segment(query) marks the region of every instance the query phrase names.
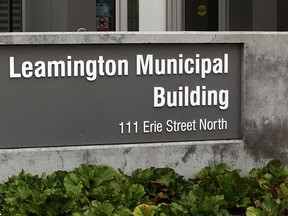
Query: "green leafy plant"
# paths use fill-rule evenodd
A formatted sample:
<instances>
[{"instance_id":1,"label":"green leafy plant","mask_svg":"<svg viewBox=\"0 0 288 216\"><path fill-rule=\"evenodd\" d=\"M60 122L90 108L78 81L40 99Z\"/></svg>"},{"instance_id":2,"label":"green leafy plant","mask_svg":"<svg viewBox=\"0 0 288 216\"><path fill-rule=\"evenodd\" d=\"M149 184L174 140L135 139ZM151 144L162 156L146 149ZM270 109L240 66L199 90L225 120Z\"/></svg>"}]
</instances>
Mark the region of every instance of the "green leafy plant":
<instances>
[{"instance_id":1,"label":"green leafy plant","mask_svg":"<svg viewBox=\"0 0 288 216\"><path fill-rule=\"evenodd\" d=\"M129 182L126 176L116 171L110 167L106 166L86 165L83 164L68 174L64 179L64 185L67 193L74 197L77 208L78 211L91 212L95 211L99 212L99 208L104 207L108 209L106 213L100 215L115 215L114 211L123 211L127 212L127 209L133 210L138 204L149 201L143 186L139 184L133 184ZM114 206L119 206L116 208L111 208Z\"/></svg>"},{"instance_id":2,"label":"green leafy plant","mask_svg":"<svg viewBox=\"0 0 288 216\"><path fill-rule=\"evenodd\" d=\"M189 193L188 195L181 197L183 198L179 201L180 205L184 207L189 214L190 215L229 215L229 213L226 209L227 207L227 203L224 198L224 195L214 195L208 194L198 185L194 185L192 189Z\"/></svg>"},{"instance_id":3,"label":"green leafy plant","mask_svg":"<svg viewBox=\"0 0 288 216\"><path fill-rule=\"evenodd\" d=\"M18 176L14 176L10 178L8 182L0 185L0 191L1 209L2 215L68 215L75 205L73 197L69 196L65 191L63 187L63 178L67 173L63 171L59 171L47 176L46 177L44 173L41 177L33 176L22 171Z\"/></svg>"},{"instance_id":4,"label":"green leafy plant","mask_svg":"<svg viewBox=\"0 0 288 216\"><path fill-rule=\"evenodd\" d=\"M134 211L133 214L133 216L151 216L155 215L155 212L152 206L146 204L142 204L138 206L137 206Z\"/></svg>"},{"instance_id":5,"label":"green leafy plant","mask_svg":"<svg viewBox=\"0 0 288 216\"><path fill-rule=\"evenodd\" d=\"M91 165L83 164L69 172L63 171L58 171L48 175L32 175L23 171L16 176L12 176L7 182L0 184L0 215L27 216L71 216L191 216L219 216L238 215L259 216L288 216L288 169L277 160L273 160L264 167L252 169L247 177L241 177L240 170L233 170L226 164L220 164L215 167L205 167L195 174L195 178L187 180L170 168L159 168L137 169L131 175L127 175L120 170L115 170L108 166Z\"/></svg>"},{"instance_id":6,"label":"green leafy plant","mask_svg":"<svg viewBox=\"0 0 288 216\"><path fill-rule=\"evenodd\" d=\"M223 195L223 199L222 208L227 209L231 212L241 213L245 212L245 208L251 203L250 197L248 195L250 192L251 188L247 179L240 176L240 170L233 170L226 164L223 163L218 165L213 169L211 167L207 167L203 168L200 172L196 173L196 177L193 181L198 184L203 192L203 196L214 197L219 195Z\"/></svg>"},{"instance_id":7,"label":"green leafy plant","mask_svg":"<svg viewBox=\"0 0 288 216\"><path fill-rule=\"evenodd\" d=\"M288 215L288 169L282 165L280 161L276 160L273 160L268 163L268 165L262 168L252 169L249 174L250 180L251 180L250 185L254 187L255 192L253 198L254 205L247 209L247 215Z\"/></svg>"},{"instance_id":8,"label":"green leafy plant","mask_svg":"<svg viewBox=\"0 0 288 216\"><path fill-rule=\"evenodd\" d=\"M136 169L128 179L133 183L140 184L144 186L145 190L151 201L151 203L155 205L161 203L170 203L174 200L180 198L181 194L188 192L192 185L192 182L184 179L184 177L176 173L173 169L169 168L158 168L152 167L144 170L140 169Z\"/></svg>"}]
</instances>

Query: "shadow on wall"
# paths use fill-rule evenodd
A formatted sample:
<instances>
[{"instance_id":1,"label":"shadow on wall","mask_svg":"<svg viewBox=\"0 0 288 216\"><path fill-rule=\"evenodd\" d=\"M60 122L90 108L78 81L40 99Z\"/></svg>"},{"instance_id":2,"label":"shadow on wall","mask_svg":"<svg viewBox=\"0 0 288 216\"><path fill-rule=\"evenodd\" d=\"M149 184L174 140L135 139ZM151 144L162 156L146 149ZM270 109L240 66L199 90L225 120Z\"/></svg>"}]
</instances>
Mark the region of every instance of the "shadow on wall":
<instances>
[{"instance_id":1,"label":"shadow on wall","mask_svg":"<svg viewBox=\"0 0 288 216\"><path fill-rule=\"evenodd\" d=\"M279 121L275 123L273 123L267 119L263 119L261 125L257 125L254 121L250 120L246 120L244 124L245 125L244 130L245 137L244 138L246 143L245 148L248 153L254 157L255 161L258 161L262 159L279 159L283 164L288 165L288 155L285 149L287 149L288 131L288 120L283 121Z\"/></svg>"}]
</instances>

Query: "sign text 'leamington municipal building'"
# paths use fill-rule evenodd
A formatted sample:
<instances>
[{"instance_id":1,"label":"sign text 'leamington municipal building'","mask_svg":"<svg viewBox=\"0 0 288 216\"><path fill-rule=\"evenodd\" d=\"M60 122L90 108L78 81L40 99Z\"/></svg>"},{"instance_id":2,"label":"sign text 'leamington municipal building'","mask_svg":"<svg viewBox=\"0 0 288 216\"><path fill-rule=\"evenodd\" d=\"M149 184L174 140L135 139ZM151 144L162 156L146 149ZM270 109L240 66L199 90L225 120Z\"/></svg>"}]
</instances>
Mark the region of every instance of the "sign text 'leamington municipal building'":
<instances>
[{"instance_id":1,"label":"sign text 'leamington municipal building'","mask_svg":"<svg viewBox=\"0 0 288 216\"><path fill-rule=\"evenodd\" d=\"M1 46L1 70L0 79L1 91L0 96L3 104L0 108L0 116L5 120L0 123L1 135L4 139L0 143L1 148L106 144L136 143L172 141L186 141L220 139L237 139L241 137L241 45L237 44L141 44L111 45L68 45L18 46Z\"/></svg>"}]
</instances>

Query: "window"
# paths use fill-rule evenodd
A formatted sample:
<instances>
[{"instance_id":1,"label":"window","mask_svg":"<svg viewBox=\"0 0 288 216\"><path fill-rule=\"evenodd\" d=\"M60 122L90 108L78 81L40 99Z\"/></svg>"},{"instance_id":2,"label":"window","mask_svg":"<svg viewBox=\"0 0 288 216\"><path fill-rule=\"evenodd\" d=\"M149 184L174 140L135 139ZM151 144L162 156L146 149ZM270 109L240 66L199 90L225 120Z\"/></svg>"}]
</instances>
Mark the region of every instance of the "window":
<instances>
[{"instance_id":1,"label":"window","mask_svg":"<svg viewBox=\"0 0 288 216\"><path fill-rule=\"evenodd\" d=\"M151 30L156 31L160 30L175 31L220 31L224 30L233 31L288 31L288 5L287 0L279 0L275 1L267 0L156 0L87 0L83 1L75 0L0 0L0 31L4 32L15 31L37 32L60 31L75 31L82 29L89 31L136 31Z\"/></svg>"},{"instance_id":2,"label":"window","mask_svg":"<svg viewBox=\"0 0 288 216\"><path fill-rule=\"evenodd\" d=\"M138 31L139 29L139 0L128 0L128 31Z\"/></svg>"},{"instance_id":3,"label":"window","mask_svg":"<svg viewBox=\"0 0 288 216\"><path fill-rule=\"evenodd\" d=\"M287 0L278 0L277 11L277 30L280 31L288 31L288 4Z\"/></svg>"},{"instance_id":4,"label":"window","mask_svg":"<svg viewBox=\"0 0 288 216\"><path fill-rule=\"evenodd\" d=\"M0 31L3 32L18 32L22 31L22 17L21 19L22 13L22 7L21 0L0 0Z\"/></svg>"}]
</instances>

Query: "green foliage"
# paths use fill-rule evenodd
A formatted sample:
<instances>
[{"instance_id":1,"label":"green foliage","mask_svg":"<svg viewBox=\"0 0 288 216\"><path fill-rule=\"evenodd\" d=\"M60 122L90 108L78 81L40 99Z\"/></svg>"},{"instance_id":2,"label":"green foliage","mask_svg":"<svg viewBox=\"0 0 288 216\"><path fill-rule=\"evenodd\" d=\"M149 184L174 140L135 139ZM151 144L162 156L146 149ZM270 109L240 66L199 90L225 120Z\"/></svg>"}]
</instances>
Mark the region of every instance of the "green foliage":
<instances>
[{"instance_id":1,"label":"green foliage","mask_svg":"<svg viewBox=\"0 0 288 216\"><path fill-rule=\"evenodd\" d=\"M158 168L152 167L144 170L140 169L136 169L129 178L131 182L143 185L149 197L152 201L152 204L158 204L163 202L170 203L174 200L180 198L181 194L187 193L192 186L192 182L185 180L184 181L184 177L176 173L173 169L169 168Z\"/></svg>"},{"instance_id":2,"label":"green foliage","mask_svg":"<svg viewBox=\"0 0 288 216\"><path fill-rule=\"evenodd\" d=\"M213 170L211 167L207 167L203 168L200 172L196 173L196 177L193 181L198 184L199 187L198 192L201 188L201 193L198 193L198 196L202 199L201 203L204 202L206 197L210 198L214 198L213 203L217 206L210 206L211 212L214 209L215 212L220 211L214 208L226 209L231 212L235 212L239 213L244 211L243 209L250 205L251 201L249 195L251 188L249 184L247 179L240 176L240 170L233 170L226 164L221 164L217 165ZM226 214L225 212L221 211L221 214ZM222 199L220 203L219 195ZM216 215L216 213L212 214L212 215ZM218 200L219 203L215 202Z\"/></svg>"},{"instance_id":3,"label":"green foliage","mask_svg":"<svg viewBox=\"0 0 288 216\"><path fill-rule=\"evenodd\" d=\"M247 215L263 215L288 215L288 169L281 164L279 160L273 160L266 166L261 169L252 169L249 174L251 182L250 184L253 185L254 192L254 196L252 197L254 204L251 208L247 209Z\"/></svg>"},{"instance_id":4,"label":"green foliage","mask_svg":"<svg viewBox=\"0 0 288 216\"><path fill-rule=\"evenodd\" d=\"M189 213L185 210L184 206L180 205L176 203L167 204L163 203L160 204L154 207L155 211L155 215L158 216L185 216Z\"/></svg>"},{"instance_id":5,"label":"green foliage","mask_svg":"<svg viewBox=\"0 0 288 216\"><path fill-rule=\"evenodd\" d=\"M117 212L131 212L138 204L147 202L149 201L143 186L139 184L134 184L129 182L126 176L116 171L110 167L106 166L86 165L83 164L68 174L64 179L64 185L67 193L75 198L76 208L79 213L84 211L88 216L91 212L98 212L96 215L117 215ZM105 209L105 211L101 213L100 209ZM117 208L112 207L117 205Z\"/></svg>"},{"instance_id":6,"label":"green foliage","mask_svg":"<svg viewBox=\"0 0 288 216\"><path fill-rule=\"evenodd\" d=\"M6 182L0 185L0 215L27 216L71 216L191 216L222 216L235 215L260 216L283 216L288 215L288 169L277 160L273 160L264 167L252 169L247 177L240 177L240 170L233 170L226 164L219 164L215 168L205 167L195 174L195 179L186 180L170 168L161 168L137 169L130 175L124 174L121 170L117 171L108 166L100 166L83 164L69 172L63 171L58 171L48 175L42 173L42 176L32 175L23 171L17 176L13 176Z\"/></svg>"},{"instance_id":7,"label":"green foliage","mask_svg":"<svg viewBox=\"0 0 288 216\"><path fill-rule=\"evenodd\" d=\"M4 184L0 184L1 208L2 215L69 215L68 212L70 212L75 204L73 198L66 194L64 190L62 182L66 172L62 171L59 171L45 177L45 173L40 177L27 174L23 171L17 176L13 176Z\"/></svg>"},{"instance_id":8,"label":"green foliage","mask_svg":"<svg viewBox=\"0 0 288 216\"><path fill-rule=\"evenodd\" d=\"M180 203L186 210L188 212L192 215L229 215L229 213L226 209L227 207L227 203L224 198L224 195L212 195L207 193L202 187L198 185L194 185L192 189L189 193L189 194L185 196L181 199Z\"/></svg>"}]
</instances>

